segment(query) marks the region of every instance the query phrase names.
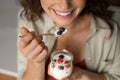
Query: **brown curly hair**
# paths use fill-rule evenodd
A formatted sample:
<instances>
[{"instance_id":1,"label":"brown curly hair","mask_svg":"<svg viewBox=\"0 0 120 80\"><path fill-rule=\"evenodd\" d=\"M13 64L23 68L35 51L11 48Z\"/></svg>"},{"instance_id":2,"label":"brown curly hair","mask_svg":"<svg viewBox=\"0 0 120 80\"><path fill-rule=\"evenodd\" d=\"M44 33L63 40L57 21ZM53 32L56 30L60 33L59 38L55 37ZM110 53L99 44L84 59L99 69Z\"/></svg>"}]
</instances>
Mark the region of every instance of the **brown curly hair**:
<instances>
[{"instance_id":1,"label":"brown curly hair","mask_svg":"<svg viewBox=\"0 0 120 80\"><path fill-rule=\"evenodd\" d=\"M84 9L81 14L90 13L91 13L96 16L106 19L111 18L112 14L109 14L112 12L108 10L109 5L106 0L87 0L86 3L86 5ZM29 20L35 20L42 17L41 14L45 12L44 11L41 6L40 1L41 0L18 0L18 1L23 8L23 11L21 12L21 16L24 15L25 15L25 17Z\"/></svg>"}]
</instances>

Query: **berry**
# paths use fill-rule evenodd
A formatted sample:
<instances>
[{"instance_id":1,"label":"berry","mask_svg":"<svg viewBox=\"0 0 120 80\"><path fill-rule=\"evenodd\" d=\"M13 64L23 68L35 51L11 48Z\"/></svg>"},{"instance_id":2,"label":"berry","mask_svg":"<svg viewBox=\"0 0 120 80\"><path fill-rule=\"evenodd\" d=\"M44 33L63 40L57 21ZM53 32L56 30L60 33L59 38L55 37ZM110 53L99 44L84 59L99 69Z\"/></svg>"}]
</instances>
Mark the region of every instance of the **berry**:
<instances>
[{"instance_id":1,"label":"berry","mask_svg":"<svg viewBox=\"0 0 120 80\"><path fill-rule=\"evenodd\" d=\"M63 62L66 64L67 64L70 62L68 61Z\"/></svg>"},{"instance_id":2,"label":"berry","mask_svg":"<svg viewBox=\"0 0 120 80\"><path fill-rule=\"evenodd\" d=\"M63 59L64 57L64 55L59 55L59 58Z\"/></svg>"},{"instance_id":3,"label":"berry","mask_svg":"<svg viewBox=\"0 0 120 80\"><path fill-rule=\"evenodd\" d=\"M55 66L55 64L52 64L52 68L56 67Z\"/></svg>"},{"instance_id":4,"label":"berry","mask_svg":"<svg viewBox=\"0 0 120 80\"><path fill-rule=\"evenodd\" d=\"M63 32L64 31L59 31L58 30L57 35L61 35Z\"/></svg>"},{"instance_id":5,"label":"berry","mask_svg":"<svg viewBox=\"0 0 120 80\"><path fill-rule=\"evenodd\" d=\"M64 70L64 66L58 66L59 70Z\"/></svg>"},{"instance_id":6,"label":"berry","mask_svg":"<svg viewBox=\"0 0 120 80\"><path fill-rule=\"evenodd\" d=\"M63 61L64 60L60 58L57 60L58 64L61 64Z\"/></svg>"},{"instance_id":7,"label":"berry","mask_svg":"<svg viewBox=\"0 0 120 80\"><path fill-rule=\"evenodd\" d=\"M64 27L60 27L58 31L57 30L57 35L62 35L62 34L65 30L65 28Z\"/></svg>"},{"instance_id":8,"label":"berry","mask_svg":"<svg viewBox=\"0 0 120 80\"><path fill-rule=\"evenodd\" d=\"M65 66L66 68L70 68L70 64L66 64Z\"/></svg>"},{"instance_id":9,"label":"berry","mask_svg":"<svg viewBox=\"0 0 120 80\"><path fill-rule=\"evenodd\" d=\"M60 31L64 32L65 30L65 28L64 27L60 27L59 30Z\"/></svg>"},{"instance_id":10,"label":"berry","mask_svg":"<svg viewBox=\"0 0 120 80\"><path fill-rule=\"evenodd\" d=\"M52 60L55 62L56 62L56 59Z\"/></svg>"}]
</instances>

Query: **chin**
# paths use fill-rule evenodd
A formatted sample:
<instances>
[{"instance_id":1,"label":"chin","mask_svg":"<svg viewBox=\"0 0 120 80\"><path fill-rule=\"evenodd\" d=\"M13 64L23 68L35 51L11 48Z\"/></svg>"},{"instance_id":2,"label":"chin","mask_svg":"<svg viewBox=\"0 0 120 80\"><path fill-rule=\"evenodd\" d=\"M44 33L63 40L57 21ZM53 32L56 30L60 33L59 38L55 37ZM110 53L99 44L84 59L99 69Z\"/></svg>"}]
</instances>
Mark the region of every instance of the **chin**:
<instances>
[{"instance_id":1,"label":"chin","mask_svg":"<svg viewBox=\"0 0 120 80\"><path fill-rule=\"evenodd\" d=\"M72 22L73 21L69 21L63 20L62 21L58 20L60 21L55 21L55 24L58 26L64 26L65 27L71 24Z\"/></svg>"},{"instance_id":2,"label":"chin","mask_svg":"<svg viewBox=\"0 0 120 80\"><path fill-rule=\"evenodd\" d=\"M56 25L59 27L63 27L61 26L65 27L69 25L69 23L58 23Z\"/></svg>"}]
</instances>

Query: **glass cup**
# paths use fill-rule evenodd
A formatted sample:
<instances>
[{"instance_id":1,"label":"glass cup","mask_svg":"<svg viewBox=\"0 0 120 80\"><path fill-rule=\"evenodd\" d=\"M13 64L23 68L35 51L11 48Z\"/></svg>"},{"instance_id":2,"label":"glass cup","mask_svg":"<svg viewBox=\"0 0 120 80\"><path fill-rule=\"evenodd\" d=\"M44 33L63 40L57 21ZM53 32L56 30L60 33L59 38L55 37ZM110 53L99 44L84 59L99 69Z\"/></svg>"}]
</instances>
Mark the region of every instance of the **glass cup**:
<instances>
[{"instance_id":1,"label":"glass cup","mask_svg":"<svg viewBox=\"0 0 120 80\"><path fill-rule=\"evenodd\" d=\"M51 61L50 62L50 71L53 77L57 79L58 80L60 80L71 75L73 68L73 57L72 53L67 50L63 49L64 50L58 50L53 52L50 57Z\"/></svg>"}]
</instances>

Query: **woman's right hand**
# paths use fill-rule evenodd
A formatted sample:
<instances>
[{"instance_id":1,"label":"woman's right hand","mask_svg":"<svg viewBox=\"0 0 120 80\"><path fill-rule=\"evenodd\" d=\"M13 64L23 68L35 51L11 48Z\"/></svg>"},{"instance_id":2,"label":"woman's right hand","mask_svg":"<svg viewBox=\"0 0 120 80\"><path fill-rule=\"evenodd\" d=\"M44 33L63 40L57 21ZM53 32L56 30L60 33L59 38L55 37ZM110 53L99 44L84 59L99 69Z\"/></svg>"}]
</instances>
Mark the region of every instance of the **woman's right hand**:
<instances>
[{"instance_id":1,"label":"woman's right hand","mask_svg":"<svg viewBox=\"0 0 120 80\"><path fill-rule=\"evenodd\" d=\"M30 60L34 62L39 63L45 60L46 57L48 52L47 48L42 40L42 35L41 37L37 37L35 34L35 32L30 32L27 28L23 27L22 26L21 31L22 36L19 43L19 48L23 55L29 59Z\"/></svg>"}]
</instances>

